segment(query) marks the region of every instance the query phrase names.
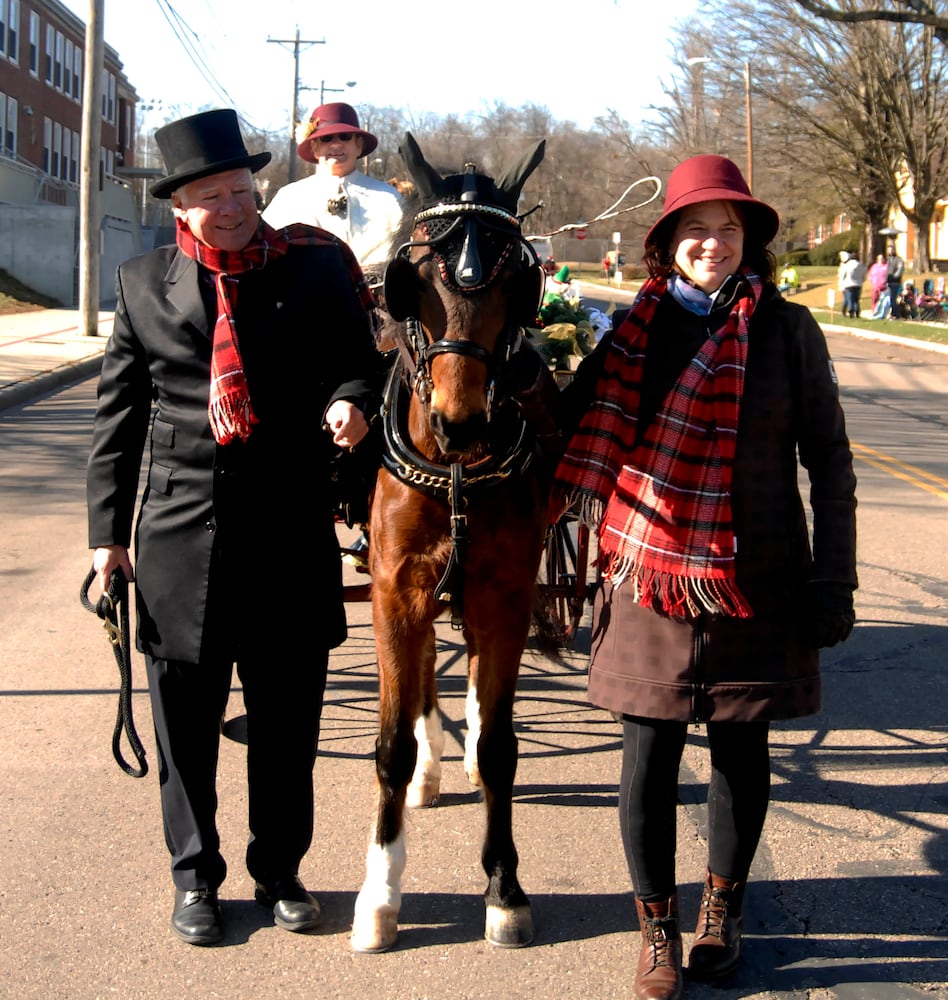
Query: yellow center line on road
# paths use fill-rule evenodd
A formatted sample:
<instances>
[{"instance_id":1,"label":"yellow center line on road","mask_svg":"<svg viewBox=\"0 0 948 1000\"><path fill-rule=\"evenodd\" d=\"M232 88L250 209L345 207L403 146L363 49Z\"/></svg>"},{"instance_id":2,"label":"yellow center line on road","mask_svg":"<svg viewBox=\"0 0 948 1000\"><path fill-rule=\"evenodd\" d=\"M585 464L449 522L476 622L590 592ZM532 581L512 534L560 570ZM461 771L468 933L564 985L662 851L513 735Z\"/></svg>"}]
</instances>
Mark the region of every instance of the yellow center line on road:
<instances>
[{"instance_id":1,"label":"yellow center line on road","mask_svg":"<svg viewBox=\"0 0 948 1000\"><path fill-rule=\"evenodd\" d=\"M891 456L851 441L851 446L855 457L876 468L919 488L927 491L944 500L948 500L948 480L942 478L917 467L902 462Z\"/></svg>"}]
</instances>

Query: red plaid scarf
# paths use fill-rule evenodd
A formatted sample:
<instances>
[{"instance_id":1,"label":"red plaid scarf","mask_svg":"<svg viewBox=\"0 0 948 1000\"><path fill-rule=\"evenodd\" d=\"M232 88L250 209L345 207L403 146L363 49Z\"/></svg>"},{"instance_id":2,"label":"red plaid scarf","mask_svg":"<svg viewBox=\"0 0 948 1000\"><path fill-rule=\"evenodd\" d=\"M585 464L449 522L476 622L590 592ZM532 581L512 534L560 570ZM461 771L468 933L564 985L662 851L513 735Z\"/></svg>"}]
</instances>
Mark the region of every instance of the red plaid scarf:
<instances>
[{"instance_id":1,"label":"red plaid scarf","mask_svg":"<svg viewBox=\"0 0 948 1000\"><path fill-rule=\"evenodd\" d=\"M735 585L735 553L730 494L747 348L748 323L762 286L756 275L744 274L749 289L730 312L724 325L705 342L669 393L640 443L634 443L649 327L666 286L665 278L647 281L609 349L591 407L584 416L557 471L556 490L578 504L585 520L598 525L600 562L605 576L617 586L627 579L632 585L636 602L674 616L693 619L703 611L745 618L753 613Z\"/></svg>"},{"instance_id":2,"label":"red plaid scarf","mask_svg":"<svg viewBox=\"0 0 948 1000\"><path fill-rule=\"evenodd\" d=\"M216 442L226 445L238 437L243 441L249 437L253 425L259 422L251 404L247 382L238 345L238 337L234 319L238 287L237 274L265 266L269 262L285 255L291 245L337 246L345 258L353 285L374 329L375 321L375 304L359 265L347 244L324 230L301 224L294 224L277 231L261 220L253 239L240 251L227 251L211 247L197 240L181 218L177 222L177 244L182 253L205 267L214 274L217 294L217 317L213 333L209 403L209 420Z\"/></svg>"}]
</instances>

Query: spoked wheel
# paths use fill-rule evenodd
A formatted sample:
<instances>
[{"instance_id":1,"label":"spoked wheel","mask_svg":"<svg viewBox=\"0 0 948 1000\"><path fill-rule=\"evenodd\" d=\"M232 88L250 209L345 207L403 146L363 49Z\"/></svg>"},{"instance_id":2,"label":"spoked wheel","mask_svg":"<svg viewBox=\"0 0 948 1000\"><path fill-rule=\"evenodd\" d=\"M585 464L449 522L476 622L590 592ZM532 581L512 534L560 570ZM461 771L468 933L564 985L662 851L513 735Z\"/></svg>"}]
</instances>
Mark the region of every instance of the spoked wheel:
<instances>
[{"instance_id":1,"label":"spoked wheel","mask_svg":"<svg viewBox=\"0 0 948 1000\"><path fill-rule=\"evenodd\" d=\"M542 641L552 642L561 647L568 647L574 639L582 617L587 594L586 574L589 556L589 531L572 517L567 515L558 520L548 531L538 575L536 620L537 630Z\"/></svg>"}]
</instances>

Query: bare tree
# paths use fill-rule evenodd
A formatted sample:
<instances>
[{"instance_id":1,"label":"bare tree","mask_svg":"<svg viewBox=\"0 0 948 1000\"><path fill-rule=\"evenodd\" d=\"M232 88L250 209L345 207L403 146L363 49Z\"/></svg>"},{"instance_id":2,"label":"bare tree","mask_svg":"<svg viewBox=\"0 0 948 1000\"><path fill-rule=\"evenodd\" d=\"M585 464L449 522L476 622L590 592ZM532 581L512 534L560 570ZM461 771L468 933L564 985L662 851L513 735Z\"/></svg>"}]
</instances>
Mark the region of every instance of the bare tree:
<instances>
[{"instance_id":1,"label":"bare tree","mask_svg":"<svg viewBox=\"0 0 948 1000\"><path fill-rule=\"evenodd\" d=\"M922 0L892 0L892 6L862 9L854 9L851 4L837 6L818 0L797 0L800 6L807 11L824 19L841 23L863 23L869 21L884 21L903 24L921 24L933 28L938 41L943 44L948 44L948 16L938 13L933 5Z\"/></svg>"},{"instance_id":2,"label":"bare tree","mask_svg":"<svg viewBox=\"0 0 948 1000\"><path fill-rule=\"evenodd\" d=\"M920 269L929 267L928 232L937 199L948 190L948 149L945 75L948 52L934 41L934 28L912 23L891 23L877 19L844 24L808 16L778 0L706 0L700 32L715 40L715 52L726 52L731 60L747 60L752 70L752 94L755 106L755 193L772 201L784 216L788 212L789 180L813 181L815 201L827 204L824 191L831 185L834 202L869 230L872 249L879 244L871 235L885 221L888 205L898 205L916 227L915 264ZM706 62L707 75L718 71L715 59ZM791 214L800 218L799 204Z\"/></svg>"}]
</instances>

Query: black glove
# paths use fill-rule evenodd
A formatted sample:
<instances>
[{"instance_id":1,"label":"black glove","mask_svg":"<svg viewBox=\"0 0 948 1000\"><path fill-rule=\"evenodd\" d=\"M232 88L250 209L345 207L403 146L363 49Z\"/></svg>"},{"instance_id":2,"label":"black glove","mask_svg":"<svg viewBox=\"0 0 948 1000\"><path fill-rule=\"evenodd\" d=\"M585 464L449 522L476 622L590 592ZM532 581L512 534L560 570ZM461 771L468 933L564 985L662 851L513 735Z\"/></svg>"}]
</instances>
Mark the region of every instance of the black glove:
<instances>
[{"instance_id":1,"label":"black glove","mask_svg":"<svg viewBox=\"0 0 948 1000\"><path fill-rule=\"evenodd\" d=\"M851 585L825 581L815 581L807 584L804 594L802 611L803 617L803 633L808 644L814 648L831 647L847 639L851 633L855 622L853 599L853 589Z\"/></svg>"}]
</instances>

